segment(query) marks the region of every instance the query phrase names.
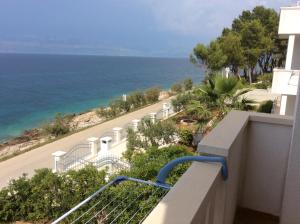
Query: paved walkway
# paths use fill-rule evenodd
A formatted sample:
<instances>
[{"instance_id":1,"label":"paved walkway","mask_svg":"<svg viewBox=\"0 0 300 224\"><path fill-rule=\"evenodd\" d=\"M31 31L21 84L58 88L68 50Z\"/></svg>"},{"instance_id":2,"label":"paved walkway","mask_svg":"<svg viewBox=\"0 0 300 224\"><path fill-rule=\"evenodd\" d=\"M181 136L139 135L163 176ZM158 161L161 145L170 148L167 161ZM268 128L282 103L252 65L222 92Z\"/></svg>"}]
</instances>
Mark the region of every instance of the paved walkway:
<instances>
[{"instance_id":1,"label":"paved walkway","mask_svg":"<svg viewBox=\"0 0 300 224\"><path fill-rule=\"evenodd\" d=\"M110 131L115 127L122 126L130 122L134 119L139 119L147 115L152 112L156 112L162 109L163 103L171 101L168 99L155 104L136 111L125 115L104 123L95 126L85 130L48 144L35 149L2 162L0 162L0 188L7 185L9 180L12 178L16 178L20 176L24 173L27 173L31 177L34 173L34 169L47 168L53 168L53 158L51 154L58 150L68 151L73 146L86 141L87 138L94 136L102 136L105 132Z\"/></svg>"}]
</instances>

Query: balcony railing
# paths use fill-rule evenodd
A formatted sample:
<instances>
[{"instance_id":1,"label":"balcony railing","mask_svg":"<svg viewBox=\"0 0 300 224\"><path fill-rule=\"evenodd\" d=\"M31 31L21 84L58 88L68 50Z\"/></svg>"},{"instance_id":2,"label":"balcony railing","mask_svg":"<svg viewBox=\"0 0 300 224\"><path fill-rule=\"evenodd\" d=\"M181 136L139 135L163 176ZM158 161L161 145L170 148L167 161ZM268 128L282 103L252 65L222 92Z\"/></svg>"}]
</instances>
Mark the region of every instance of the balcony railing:
<instances>
[{"instance_id":1,"label":"balcony railing","mask_svg":"<svg viewBox=\"0 0 300 224\"><path fill-rule=\"evenodd\" d=\"M273 73L272 92L272 93L281 94L292 95L296 95L297 93L297 89L300 71L300 70L292 70L278 69L274 69Z\"/></svg>"}]
</instances>

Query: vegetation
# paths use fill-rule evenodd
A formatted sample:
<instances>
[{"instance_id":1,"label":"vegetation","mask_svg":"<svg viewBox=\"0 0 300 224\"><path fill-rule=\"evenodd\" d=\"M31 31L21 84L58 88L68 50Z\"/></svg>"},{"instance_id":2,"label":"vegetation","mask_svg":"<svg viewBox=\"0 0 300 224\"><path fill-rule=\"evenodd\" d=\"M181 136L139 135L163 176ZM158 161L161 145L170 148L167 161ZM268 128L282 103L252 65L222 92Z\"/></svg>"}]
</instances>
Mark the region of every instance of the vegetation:
<instances>
[{"instance_id":1,"label":"vegetation","mask_svg":"<svg viewBox=\"0 0 300 224\"><path fill-rule=\"evenodd\" d=\"M0 223L6 223L20 221L26 221L42 223L46 223L58 217L70 209L105 184L105 179L106 171L97 171L95 167L88 166L77 171L69 171L63 174L54 173L48 169L37 170L34 176L30 179L25 175L9 183L8 187L4 188L0 191ZM149 149L144 153L136 154L132 159L132 169L124 171L120 174L148 180L154 180L160 168L173 159L182 156L191 154L183 147L175 146L160 149L156 148ZM133 185L129 183L110 188L107 192L110 197L104 195L102 204L98 206L102 206L110 200L118 195L128 195L128 192L132 192ZM169 183L174 184L186 169L189 164L185 164L175 168L168 179ZM140 189L133 192L134 198L148 187L146 185ZM141 200L131 209L136 209L143 205L144 206L145 201ZM124 213L124 217L128 217L130 211ZM150 208L152 207L154 202L149 203Z\"/></svg>"},{"instance_id":2,"label":"vegetation","mask_svg":"<svg viewBox=\"0 0 300 224\"><path fill-rule=\"evenodd\" d=\"M72 117L73 116L67 116L63 117L61 113L57 113L53 121L45 125L44 128L45 132L56 137L66 134L70 131L70 127L69 123Z\"/></svg>"},{"instance_id":3,"label":"vegetation","mask_svg":"<svg viewBox=\"0 0 300 224\"><path fill-rule=\"evenodd\" d=\"M177 94L182 92L183 90L182 84L180 83L176 83L171 86L171 90L172 92Z\"/></svg>"},{"instance_id":4,"label":"vegetation","mask_svg":"<svg viewBox=\"0 0 300 224\"><path fill-rule=\"evenodd\" d=\"M257 79L257 81L259 82L255 83L255 87L259 89L266 89L271 87L272 85L272 80L273 76L272 73L267 73L260 75Z\"/></svg>"},{"instance_id":5,"label":"vegetation","mask_svg":"<svg viewBox=\"0 0 300 224\"><path fill-rule=\"evenodd\" d=\"M188 91L192 89L193 87L193 83L192 79L188 78L189 79L185 79L183 82L185 92L186 91Z\"/></svg>"},{"instance_id":6,"label":"vegetation","mask_svg":"<svg viewBox=\"0 0 300 224\"><path fill-rule=\"evenodd\" d=\"M273 105L273 101L269 100L267 101L266 101L260 104L260 105L257 110L257 112L266 113L271 113L272 111Z\"/></svg>"},{"instance_id":7,"label":"vegetation","mask_svg":"<svg viewBox=\"0 0 300 224\"><path fill-rule=\"evenodd\" d=\"M229 67L232 73L239 77L239 71L242 70L245 76L251 84L257 74L263 73L272 72L273 68L282 66L285 56L286 40L280 40L277 34L279 19L279 15L275 10L266 8L262 6L257 6L251 11L247 10L242 12L238 18L234 19L230 28L225 28L222 33L222 35L208 45L200 44L196 45L190 58L193 63L207 68L209 74L219 71L225 67ZM257 64L259 67L259 71L256 71Z\"/></svg>"},{"instance_id":8,"label":"vegetation","mask_svg":"<svg viewBox=\"0 0 300 224\"><path fill-rule=\"evenodd\" d=\"M178 130L178 132L180 140L179 142L184 145L189 146L191 146L193 141L193 133L190 129L184 128L182 128Z\"/></svg>"},{"instance_id":9,"label":"vegetation","mask_svg":"<svg viewBox=\"0 0 300 224\"><path fill-rule=\"evenodd\" d=\"M158 122L154 123L149 119L142 119L138 126L138 131L134 131L133 129L129 128L127 134L128 132L127 139L127 150L123 156L131 162L132 157L135 153L139 153L144 151L152 147L157 147L161 145L173 143L176 132L175 124L171 121Z\"/></svg>"},{"instance_id":10,"label":"vegetation","mask_svg":"<svg viewBox=\"0 0 300 224\"><path fill-rule=\"evenodd\" d=\"M146 105L155 103L159 100L159 96L161 89L158 87L152 87L144 92L142 91L137 91L133 92L128 95L126 100L121 99L123 98L118 98L114 100L109 103L109 107L102 107L96 111L99 117L112 118L139 108Z\"/></svg>"}]
</instances>

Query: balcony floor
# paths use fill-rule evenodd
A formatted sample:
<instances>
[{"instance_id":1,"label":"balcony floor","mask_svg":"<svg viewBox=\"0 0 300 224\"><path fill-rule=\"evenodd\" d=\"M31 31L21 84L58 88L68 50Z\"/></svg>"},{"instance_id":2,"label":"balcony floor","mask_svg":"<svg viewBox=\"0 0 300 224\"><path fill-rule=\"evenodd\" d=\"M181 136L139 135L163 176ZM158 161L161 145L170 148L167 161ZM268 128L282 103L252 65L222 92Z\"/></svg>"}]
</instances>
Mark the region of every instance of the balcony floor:
<instances>
[{"instance_id":1,"label":"balcony floor","mask_svg":"<svg viewBox=\"0 0 300 224\"><path fill-rule=\"evenodd\" d=\"M279 218L275 216L264 213L259 212L244 208L238 208L236 212L235 220L234 224L279 224Z\"/></svg>"}]
</instances>

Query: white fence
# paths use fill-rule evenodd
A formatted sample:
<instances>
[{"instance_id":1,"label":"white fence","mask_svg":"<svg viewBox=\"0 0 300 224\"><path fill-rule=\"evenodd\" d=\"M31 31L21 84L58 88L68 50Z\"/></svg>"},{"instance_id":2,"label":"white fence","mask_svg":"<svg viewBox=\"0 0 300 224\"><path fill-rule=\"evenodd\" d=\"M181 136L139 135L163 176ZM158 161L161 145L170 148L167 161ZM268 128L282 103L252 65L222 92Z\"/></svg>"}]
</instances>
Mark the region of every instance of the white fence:
<instances>
[{"instance_id":1,"label":"white fence","mask_svg":"<svg viewBox=\"0 0 300 224\"><path fill-rule=\"evenodd\" d=\"M106 132L99 137L92 137L87 139L87 143L77 145L72 148L66 152L62 151L58 151L53 153L54 159L54 172L64 172L71 169L80 169L87 165L93 165L99 169L104 167L108 167L111 172L129 167L129 163L122 159L122 154L121 152L126 150L127 131L130 127L136 131L140 120L136 119L129 123L128 123L121 127L117 127L110 131ZM162 109L155 113L151 113L147 116L154 122L166 119L175 114L173 109L170 105L165 103ZM118 153L113 153L113 151L118 151Z\"/></svg>"}]
</instances>

